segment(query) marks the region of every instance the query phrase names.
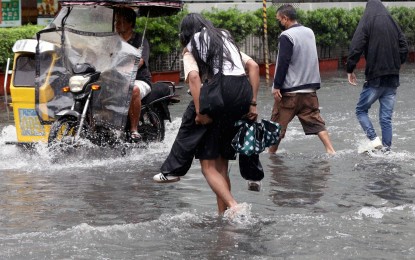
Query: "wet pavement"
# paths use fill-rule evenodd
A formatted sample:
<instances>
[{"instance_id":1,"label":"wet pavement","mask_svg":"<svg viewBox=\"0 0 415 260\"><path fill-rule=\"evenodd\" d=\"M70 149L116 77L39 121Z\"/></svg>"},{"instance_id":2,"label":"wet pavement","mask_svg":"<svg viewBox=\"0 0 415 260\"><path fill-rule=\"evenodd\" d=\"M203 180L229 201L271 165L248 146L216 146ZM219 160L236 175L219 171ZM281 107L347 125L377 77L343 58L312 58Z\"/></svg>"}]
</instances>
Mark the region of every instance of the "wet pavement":
<instances>
[{"instance_id":1,"label":"wet pavement","mask_svg":"<svg viewBox=\"0 0 415 260\"><path fill-rule=\"evenodd\" d=\"M305 136L297 118L292 122L277 154L262 153L260 157L265 173L260 192L248 191L246 183L240 175L237 160L231 164L232 191L237 201L245 205L244 216L232 221L217 216L215 198L202 175L198 161L194 162L188 174L179 182L168 184L156 184L152 180L168 153L180 124L181 115L190 99L185 88L180 90L183 101L171 107L173 122L168 124L165 142L152 144L146 149L132 149L124 157L116 150L91 147L64 158L57 164L51 162L46 145L40 144L29 150L4 144L16 137L12 120L7 118L2 98L0 109L0 259L325 259L413 259L415 255L415 225L415 188L415 155L414 78L414 65L410 64L403 68L394 116L393 152L388 155L379 153L364 155L357 153L358 147L367 141L354 115L354 109L363 83L362 72L358 72L359 88L347 85L346 74L342 71L322 74L323 86L318 93L322 115L326 122L337 156L327 156L317 136ZM262 86L259 95L258 105L260 117L269 118L273 102L269 88ZM379 133L377 105L370 112Z\"/></svg>"}]
</instances>

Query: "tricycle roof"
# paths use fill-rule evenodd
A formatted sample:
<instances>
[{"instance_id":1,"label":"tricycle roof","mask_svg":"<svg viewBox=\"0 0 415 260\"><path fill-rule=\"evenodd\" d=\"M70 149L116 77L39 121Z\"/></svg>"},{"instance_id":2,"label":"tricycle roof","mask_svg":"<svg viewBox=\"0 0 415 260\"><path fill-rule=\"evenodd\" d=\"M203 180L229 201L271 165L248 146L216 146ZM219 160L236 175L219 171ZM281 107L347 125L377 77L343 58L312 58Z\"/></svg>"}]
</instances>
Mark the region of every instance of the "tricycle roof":
<instances>
[{"instance_id":1,"label":"tricycle roof","mask_svg":"<svg viewBox=\"0 0 415 260\"><path fill-rule=\"evenodd\" d=\"M147 14L152 17L171 15L176 13L183 9L183 1L156 1L149 0L145 1L141 0L98 0L94 1L80 0L59 0L59 3L63 6L81 5L94 6L101 5L99 6L119 7L123 7L138 8L140 11L140 13Z\"/></svg>"},{"instance_id":2,"label":"tricycle roof","mask_svg":"<svg viewBox=\"0 0 415 260\"><path fill-rule=\"evenodd\" d=\"M175 8L182 8L183 4L183 1L155 1L149 0L145 1L141 0L98 0L94 1L82 0L59 0L59 2L63 5L73 5L77 4L88 5L94 5L117 6L127 6L131 7L152 6L168 7Z\"/></svg>"}]
</instances>

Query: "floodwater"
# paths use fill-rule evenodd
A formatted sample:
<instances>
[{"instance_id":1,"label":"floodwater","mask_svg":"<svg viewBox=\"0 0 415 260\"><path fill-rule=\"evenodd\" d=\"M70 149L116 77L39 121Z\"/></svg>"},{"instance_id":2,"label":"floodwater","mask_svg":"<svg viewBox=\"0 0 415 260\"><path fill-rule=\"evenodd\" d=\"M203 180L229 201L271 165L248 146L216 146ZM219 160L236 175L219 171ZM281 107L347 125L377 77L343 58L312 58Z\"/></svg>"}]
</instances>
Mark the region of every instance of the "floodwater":
<instances>
[{"instance_id":1,"label":"floodwater","mask_svg":"<svg viewBox=\"0 0 415 260\"><path fill-rule=\"evenodd\" d=\"M232 191L237 201L244 204L243 215L231 220L217 216L215 197L201 174L199 163L195 161L189 173L179 182L168 184L156 184L152 180L169 151L180 124L181 116L190 98L181 88L182 102L170 107L174 121L167 124L166 140L162 143L151 144L147 149L132 150L123 158L118 151L94 149L81 150L57 164L51 162L45 145L37 145L32 151L5 145L6 141L15 140L14 123L7 118L4 105L0 105L0 259L415 259L415 253L415 166L415 139L414 64L403 67L394 118L393 152L387 155L380 154L362 155L356 151L367 141L354 115L354 110L363 82L363 72L358 72L359 88L347 84L345 71L322 74L323 86L318 92L322 113L338 155L327 156L317 136L305 136L297 118L292 122L277 154L271 155L264 153L259 155L265 171L261 192L248 191L246 181L240 177L237 160L231 164ZM272 105L270 90L263 85L258 102L260 117L269 118ZM371 112L376 128L380 133L376 105Z\"/></svg>"}]
</instances>

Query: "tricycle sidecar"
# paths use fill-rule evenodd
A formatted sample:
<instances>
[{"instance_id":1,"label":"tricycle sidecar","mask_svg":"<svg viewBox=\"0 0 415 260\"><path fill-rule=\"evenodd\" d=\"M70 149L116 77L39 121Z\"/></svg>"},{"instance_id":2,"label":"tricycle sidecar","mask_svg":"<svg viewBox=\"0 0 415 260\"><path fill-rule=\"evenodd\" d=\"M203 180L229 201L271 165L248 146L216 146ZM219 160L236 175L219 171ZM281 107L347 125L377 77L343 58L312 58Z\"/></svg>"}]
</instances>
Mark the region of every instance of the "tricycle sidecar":
<instances>
[{"instance_id":1,"label":"tricycle sidecar","mask_svg":"<svg viewBox=\"0 0 415 260\"><path fill-rule=\"evenodd\" d=\"M36 112L35 103L35 50L38 42L34 39L18 40L13 47L14 56L13 71L11 78L10 89L12 100L13 113L15 121L17 139L17 143L22 144L29 144L35 142L47 142L50 125L46 124L42 124ZM46 74L50 74L51 69L57 60L57 55L54 44L42 41L39 44L39 52L44 58L44 62L41 63L41 70ZM43 101L48 101L53 97L54 93L47 80L39 89L38 98ZM45 120L47 115L41 115Z\"/></svg>"}]
</instances>

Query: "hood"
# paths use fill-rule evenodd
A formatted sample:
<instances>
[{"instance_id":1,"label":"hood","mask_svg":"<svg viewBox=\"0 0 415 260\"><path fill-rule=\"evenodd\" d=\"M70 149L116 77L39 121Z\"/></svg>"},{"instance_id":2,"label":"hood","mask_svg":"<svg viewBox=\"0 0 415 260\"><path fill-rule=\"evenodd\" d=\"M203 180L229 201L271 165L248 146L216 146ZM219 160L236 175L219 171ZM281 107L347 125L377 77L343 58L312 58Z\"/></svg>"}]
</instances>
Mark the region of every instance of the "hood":
<instances>
[{"instance_id":1,"label":"hood","mask_svg":"<svg viewBox=\"0 0 415 260\"><path fill-rule=\"evenodd\" d=\"M362 19L369 19L372 17L377 16L381 16L385 15L389 16L390 14L389 12L380 0L368 0L367 3Z\"/></svg>"}]
</instances>

